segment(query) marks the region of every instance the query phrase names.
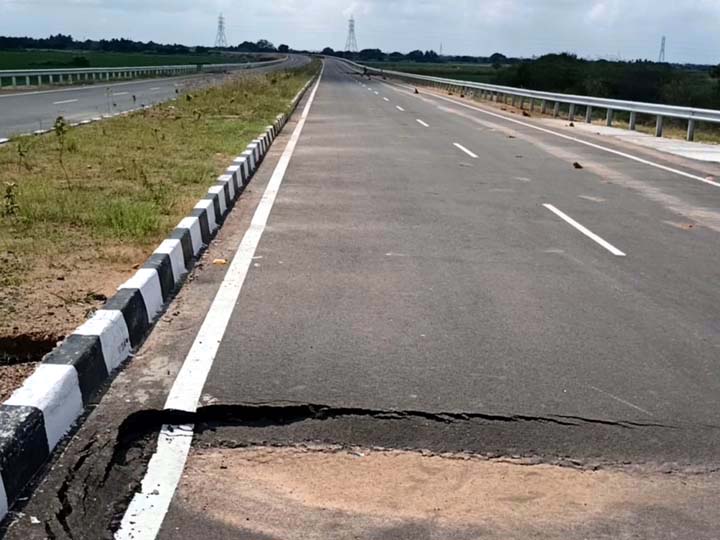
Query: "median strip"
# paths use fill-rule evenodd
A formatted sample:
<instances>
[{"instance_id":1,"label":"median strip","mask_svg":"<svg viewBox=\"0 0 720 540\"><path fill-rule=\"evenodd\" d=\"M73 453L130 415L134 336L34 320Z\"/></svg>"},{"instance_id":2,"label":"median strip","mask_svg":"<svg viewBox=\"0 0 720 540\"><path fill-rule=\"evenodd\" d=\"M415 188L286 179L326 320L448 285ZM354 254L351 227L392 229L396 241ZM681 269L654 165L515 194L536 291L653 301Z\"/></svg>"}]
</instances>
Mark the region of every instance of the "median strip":
<instances>
[{"instance_id":1,"label":"median strip","mask_svg":"<svg viewBox=\"0 0 720 540\"><path fill-rule=\"evenodd\" d=\"M242 137L247 137L246 129L255 129L256 120L243 127L237 117L201 122L205 107L217 114L223 107L239 107L229 99L248 99L249 89L256 89L258 98L267 99L266 107L275 107L285 92L311 75L308 69L296 74L272 74L259 86L236 87L229 95L228 88L205 91L202 99L193 96L191 113L185 117L179 105L168 105L83 129L83 133L98 138L106 151L116 140L100 134L120 127L143 151L147 145L158 165L157 174L171 176L172 188L158 186L155 174L124 154L120 159L130 171L135 196L144 189L157 205L140 204L135 212L132 205L116 206L124 199L123 183L116 180L119 170L105 167L98 171L98 183L83 181L84 190L75 189L73 183L79 182L69 158L64 162L50 163L56 173L44 171L33 161L29 170L13 160L8 168L18 174L34 171L51 198L43 215L41 231L28 230L29 217L23 227L7 216L11 226L0 229L0 240L6 245L12 232L24 238L36 232L48 235L54 230L62 232L68 229L51 222L59 217L57 206L66 206L78 197L86 221L89 216L83 191L110 188L115 194L100 213L112 230L119 225L140 227L154 222L166 237L148 258L87 321L71 333L60 346L45 357L34 373L0 408L0 520L42 467L60 441L71 431L87 406L94 401L108 379L135 351L184 281L198 256L206 247L263 159L271 144L310 85L311 80L296 94L288 108L286 98L282 98L284 113L279 114L248 147L252 159L245 152L218 178L194 208L188 205L189 192L182 192L183 184L192 180L201 186L219 158ZM159 149L166 134L153 127L153 115L172 114L171 125L179 124L177 132L188 154L177 169L169 170L172 156ZM59 264L66 264L77 249L87 265L91 249L98 249L102 236L84 238L88 242L73 249L58 235L47 240L60 242L65 258ZM98 279L112 282L118 274L102 270L106 261L96 267L72 269L86 281L93 279L92 272L99 273ZM168 236L164 231L167 220L175 220L178 209L188 213ZM31 200L20 198L13 211L23 215L30 207ZM202 154L209 154L209 161L198 160L205 173L190 168L190 163ZM42 137L29 140L46 142L57 152L58 140ZM127 249L144 250L132 241L117 243ZM177 201L163 199L170 191L184 195ZM31 191L32 197L49 196L45 191ZM78 233L83 223L78 217L73 234ZM42 289L44 284L36 281L33 289ZM24 149L25 139L13 143ZM62 280L75 278L70 270ZM33 186L25 176L26 190ZM80 138L80 147L90 141Z\"/></svg>"}]
</instances>

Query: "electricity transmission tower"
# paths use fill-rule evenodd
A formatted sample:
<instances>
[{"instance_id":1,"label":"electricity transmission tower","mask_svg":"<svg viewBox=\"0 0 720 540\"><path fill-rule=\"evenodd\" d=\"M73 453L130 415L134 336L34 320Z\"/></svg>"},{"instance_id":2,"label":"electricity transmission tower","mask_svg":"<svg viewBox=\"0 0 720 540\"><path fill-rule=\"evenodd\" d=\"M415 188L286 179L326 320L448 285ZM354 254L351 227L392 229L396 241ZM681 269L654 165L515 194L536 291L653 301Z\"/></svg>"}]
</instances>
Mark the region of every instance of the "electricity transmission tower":
<instances>
[{"instance_id":1,"label":"electricity transmission tower","mask_svg":"<svg viewBox=\"0 0 720 540\"><path fill-rule=\"evenodd\" d=\"M225 21L224 16L220 13L218 20L218 24L215 45L216 48L227 48L228 44L226 35L225 30Z\"/></svg>"},{"instance_id":2,"label":"electricity transmission tower","mask_svg":"<svg viewBox=\"0 0 720 540\"><path fill-rule=\"evenodd\" d=\"M666 61L666 36L663 36L661 42L661 46L658 63L665 63Z\"/></svg>"},{"instance_id":3,"label":"electricity transmission tower","mask_svg":"<svg viewBox=\"0 0 720 540\"><path fill-rule=\"evenodd\" d=\"M352 15L349 21L349 26L348 35L346 43L345 50L351 52L357 52L358 48L355 30L355 19Z\"/></svg>"}]
</instances>

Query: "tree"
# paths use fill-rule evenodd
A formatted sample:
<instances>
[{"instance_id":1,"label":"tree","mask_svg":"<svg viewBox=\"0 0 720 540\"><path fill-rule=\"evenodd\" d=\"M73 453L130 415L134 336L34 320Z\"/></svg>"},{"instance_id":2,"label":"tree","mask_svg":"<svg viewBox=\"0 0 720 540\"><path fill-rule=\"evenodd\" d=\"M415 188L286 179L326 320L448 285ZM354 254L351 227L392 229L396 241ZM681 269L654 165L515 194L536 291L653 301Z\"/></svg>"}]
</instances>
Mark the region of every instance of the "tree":
<instances>
[{"instance_id":1,"label":"tree","mask_svg":"<svg viewBox=\"0 0 720 540\"><path fill-rule=\"evenodd\" d=\"M273 43L269 41L264 39L259 39L256 44L257 50L261 51L262 52L276 52L276 49Z\"/></svg>"},{"instance_id":2,"label":"tree","mask_svg":"<svg viewBox=\"0 0 720 540\"><path fill-rule=\"evenodd\" d=\"M426 62L435 62L439 59L439 55L434 51L430 50L431 51L426 51L424 54L423 61Z\"/></svg>"},{"instance_id":3,"label":"tree","mask_svg":"<svg viewBox=\"0 0 720 540\"><path fill-rule=\"evenodd\" d=\"M406 55L407 59L414 62L422 62L424 59L424 54L422 51L418 50L413 50L415 51L412 51Z\"/></svg>"},{"instance_id":4,"label":"tree","mask_svg":"<svg viewBox=\"0 0 720 540\"><path fill-rule=\"evenodd\" d=\"M289 46L285 44L282 44L278 46L278 52L283 53L288 53L289 51Z\"/></svg>"},{"instance_id":5,"label":"tree","mask_svg":"<svg viewBox=\"0 0 720 540\"><path fill-rule=\"evenodd\" d=\"M384 53L379 49L365 49L359 52L359 58L364 61L381 61L385 59Z\"/></svg>"},{"instance_id":6,"label":"tree","mask_svg":"<svg viewBox=\"0 0 720 540\"><path fill-rule=\"evenodd\" d=\"M258 52L258 48L257 44L248 41L244 41L238 45L237 49L241 51L250 52Z\"/></svg>"},{"instance_id":7,"label":"tree","mask_svg":"<svg viewBox=\"0 0 720 540\"><path fill-rule=\"evenodd\" d=\"M322 51L322 54L325 55L330 56L335 55L335 50L329 47L325 47Z\"/></svg>"}]
</instances>

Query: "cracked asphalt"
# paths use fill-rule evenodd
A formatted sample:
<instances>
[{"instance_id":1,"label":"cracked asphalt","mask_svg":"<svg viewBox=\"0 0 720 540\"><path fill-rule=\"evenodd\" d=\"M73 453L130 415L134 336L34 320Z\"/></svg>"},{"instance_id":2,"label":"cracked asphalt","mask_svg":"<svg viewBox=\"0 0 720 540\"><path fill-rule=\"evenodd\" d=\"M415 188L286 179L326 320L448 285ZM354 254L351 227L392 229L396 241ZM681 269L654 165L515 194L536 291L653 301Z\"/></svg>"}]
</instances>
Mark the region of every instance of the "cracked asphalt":
<instances>
[{"instance_id":1,"label":"cracked asphalt","mask_svg":"<svg viewBox=\"0 0 720 540\"><path fill-rule=\"evenodd\" d=\"M134 360L122 371L12 519L6 538L111 538L142 479L162 424L194 424L195 434L189 462L158 538L256 539L329 538L718 538L720 517L716 511L720 449L719 305L717 273L720 191L710 186L444 100L459 98L350 75L340 64L330 60L195 414L162 411L163 404L227 269L213 260L232 259L297 120L291 120L209 250ZM702 176L720 175L713 166L620 146L585 134L587 140ZM550 205L623 253L620 257L545 206ZM461 505L452 493L469 493ZM546 126L530 117L529 126Z\"/></svg>"}]
</instances>

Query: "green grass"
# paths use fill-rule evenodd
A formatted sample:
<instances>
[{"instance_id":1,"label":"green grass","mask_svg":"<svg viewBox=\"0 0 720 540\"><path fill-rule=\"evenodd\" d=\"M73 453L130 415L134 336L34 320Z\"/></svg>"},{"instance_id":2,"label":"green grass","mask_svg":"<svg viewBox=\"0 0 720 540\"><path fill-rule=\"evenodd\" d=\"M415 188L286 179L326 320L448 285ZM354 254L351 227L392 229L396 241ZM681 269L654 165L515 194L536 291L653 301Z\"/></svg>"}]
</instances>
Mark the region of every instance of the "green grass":
<instances>
[{"instance_id":1,"label":"green grass","mask_svg":"<svg viewBox=\"0 0 720 540\"><path fill-rule=\"evenodd\" d=\"M67 134L61 162L59 138L53 133L44 136L17 138L0 149L0 260L12 260L13 264L0 265L0 283L22 283L30 271L53 259L61 260L81 252L115 263L113 251L119 249L118 262L128 251L146 256L189 211L234 157L282 112L287 111L290 100L320 66L316 62L299 70L263 75L247 75L218 87L198 92L142 112L71 129ZM11 195L3 199L7 189Z\"/></svg>"},{"instance_id":2,"label":"green grass","mask_svg":"<svg viewBox=\"0 0 720 540\"><path fill-rule=\"evenodd\" d=\"M177 55L142 53L121 53L75 50L68 51L36 50L0 50L0 70L43 69L78 67L73 65L73 58L82 57L87 59L91 68L108 67L140 67L145 66L199 64L218 63L238 63L248 61L249 57L245 55L228 55L217 53Z\"/></svg>"},{"instance_id":3,"label":"green grass","mask_svg":"<svg viewBox=\"0 0 720 540\"><path fill-rule=\"evenodd\" d=\"M491 65L481 64L457 64L435 63L423 63L403 62L399 63L385 62L377 62L367 64L375 68L406 72L423 75L486 83L494 83L496 76L496 71Z\"/></svg>"}]
</instances>

